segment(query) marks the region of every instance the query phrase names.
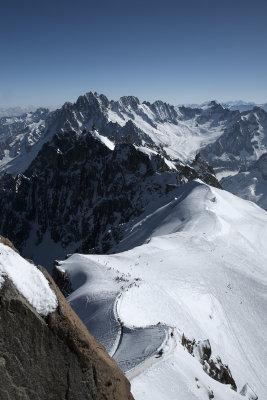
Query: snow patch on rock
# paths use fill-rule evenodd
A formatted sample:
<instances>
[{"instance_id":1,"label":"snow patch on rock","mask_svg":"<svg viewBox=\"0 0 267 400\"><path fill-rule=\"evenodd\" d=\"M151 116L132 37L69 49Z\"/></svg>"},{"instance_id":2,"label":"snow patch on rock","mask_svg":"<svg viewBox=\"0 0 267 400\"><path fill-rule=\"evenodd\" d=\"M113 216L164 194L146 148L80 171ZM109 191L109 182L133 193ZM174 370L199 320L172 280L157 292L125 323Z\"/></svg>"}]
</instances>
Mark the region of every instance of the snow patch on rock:
<instances>
[{"instance_id":1,"label":"snow patch on rock","mask_svg":"<svg viewBox=\"0 0 267 400\"><path fill-rule=\"evenodd\" d=\"M42 273L38 270L36 266L28 262L13 250L0 242L0 290L7 276L15 285L19 291L37 311L41 315L45 316L56 310L58 302L55 294L50 287L48 282Z\"/></svg>"}]
</instances>

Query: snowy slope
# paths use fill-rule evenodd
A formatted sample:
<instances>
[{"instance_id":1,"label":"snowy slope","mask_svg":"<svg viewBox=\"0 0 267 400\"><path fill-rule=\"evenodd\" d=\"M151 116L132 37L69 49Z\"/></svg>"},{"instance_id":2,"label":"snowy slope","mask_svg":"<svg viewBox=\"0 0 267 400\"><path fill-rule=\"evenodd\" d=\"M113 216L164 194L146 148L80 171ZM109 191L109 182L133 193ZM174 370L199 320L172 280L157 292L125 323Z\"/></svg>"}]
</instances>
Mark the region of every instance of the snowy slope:
<instances>
[{"instance_id":1,"label":"snowy slope","mask_svg":"<svg viewBox=\"0 0 267 400\"><path fill-rule=\"evenodd\" d=\"M36 110L37 111L24 113L23 115L11 117L6 117L0 118L0 171L4 171L14 173L23 172L34 158L42 146L49 138L49 129L46 122L49 120L50 113L48 109L40 108Z\"/></svg>"},{"instance_id":2,"label":"snowy slope","mask_svg":"<svg viewBox=\"0 0 267 400\"><path fill-rule=\"evenodd\" d=\"M262 400L267 396L266 374L267 358L267 317L266 312L267 294L267 259L265 250L267 234L267 213L254 204L240 199L229 193L210 187L199 182L192 182L171 192L165 198L150 204L142 216L136 219L125 231L125 237L118 250L123 252L110 255L73 256L60 263L60 268L67 272L73 284L74 291L71 295L70 302L75 298L90 305L90 298L100 291L103 299L106 291L117 292L116 311L123 326L143 328L157 326L158 322L172 330L162 343L163 354L151 357L126 373L131 379L133 393L136 399L206 399L213 392L215 399L243 399L239 393L247 382ZM204 371L197 358L190 355L181 344L182 332L187 338L199 340L209 339L213 357L220 356L223 363L228 364L238 389L236 393L228 386L211 379ZM132 345L140 353L143 344L128 345L133 353ZM95 269L100 285L94 287L90 282L95 282ZM86 315L85 307L81 307L80 313ZM99 279L101 270L105 280ZM119 279L114 281L114 273Z\"/></svg>"},{"instance_id":3,"label":"snowy slope","mask_svg":"<svg viewBox=\"0 0 267 400\"><path fill-rule=\"evenodd\" d=\"M54 311L57 307L57 299L55 294L50 287L48 282L42 273L38 270L36 266L28 262L12 249L0 242L0 291L6 277L12 280L16 287L36 310L41 315L45 316Z\"/></svg>"},{"instance_id":4,"label":"snowy slope","mask_svg":"<svg viewBox=\"0 0 267 400\"><path fill-rule=\"evenodd\" d=\"M224 122L220 120L221 115L215 111L214 115L209 119L205 119L204 115L208 115L209 110L209 106L206 106L202 109L196 110L189 116L186 115L186 109L181 110L177 107L171 106L165 103L158 101L152 104L146 102L140 103L138 99L131 97L123 97L117 102L111 102L111 106L108 110L108 120L123 127L131 119L136 127L145 133L156 145L162 145L170 156L174 158L178 158L184 161L193 158L199 149L216 140L223 132ZM204 118L199 122L200 115ZM216 119L216 124L213 123Z\"/></svg>"},{"instance_id":5,"label":"snowy slope","mask_svg":"<svg viewBox=\"0 0 267 400\"><path fill-rule=\"evenodd\" d=\"M223 188L240 197L254 202L267 211L267 153L265 153L245 171L241 171L238 173L228 177L222 179L221 182Z\"/></svg>"}]
</instances>

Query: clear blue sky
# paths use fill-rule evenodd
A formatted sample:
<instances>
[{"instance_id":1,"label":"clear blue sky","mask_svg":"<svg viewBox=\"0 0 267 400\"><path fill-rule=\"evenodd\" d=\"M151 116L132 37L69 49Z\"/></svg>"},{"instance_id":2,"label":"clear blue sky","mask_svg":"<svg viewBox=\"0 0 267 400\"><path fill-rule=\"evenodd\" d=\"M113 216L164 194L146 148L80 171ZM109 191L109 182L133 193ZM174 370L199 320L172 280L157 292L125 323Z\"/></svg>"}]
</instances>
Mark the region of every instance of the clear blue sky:
<instances>
[{"instance_id":1,"label":"clear blue sky","mask_svg":"<svg viewBox=\"0 0 267 400\"><path fill-rule=\"evenodd\" d=\"M117 99L123 95L136 95L142 100L161 99L173 104L200 102L211 99L226 100L242 99L246 101L267 102L267 0L249 0L160 0L70 0L3 0L0 9L0 106L25 105L57 105L67 101L75 101L78 96L88 91L95 91L106 94L109 98Z\"/></svg>"}]
</instances>

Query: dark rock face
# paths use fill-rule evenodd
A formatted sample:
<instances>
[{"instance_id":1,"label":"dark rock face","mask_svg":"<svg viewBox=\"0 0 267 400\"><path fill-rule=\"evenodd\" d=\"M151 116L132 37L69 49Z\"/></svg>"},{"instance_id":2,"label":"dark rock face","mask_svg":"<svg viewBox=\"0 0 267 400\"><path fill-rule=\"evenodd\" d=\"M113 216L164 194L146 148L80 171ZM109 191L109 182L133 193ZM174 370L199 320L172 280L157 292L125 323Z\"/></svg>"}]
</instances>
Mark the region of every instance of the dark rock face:
<instances>
[{"instance_id":1,"label":"dark rock face","mask_svg":"<svg viewBox=\"0 0 267 400\"><path fill-rule=\"evenodd\" d=\"M121 238L122 225L139 215L150 201L167 193L181 183L197 178L218 187L219 185L206 163L197 161L199 173L192 167L178 166L180 182L178 178L178 173L171 170L164 160L165 155L163 149L153 147L159 154L151 152L150 156L139 150L131 143L119 143L111 150L89 132L82 134L72 131L65 133L59 133L54 136L51 142L45 143L37 156L25 172L15 177L5 174L0 179L0 231L4 236L9 237L26 258L33 258L32 249L44 242L48 235L61 249L61 254L56 254L55 258L71 252L96 253L107 253ZM35 263L41 263L48 267L46 260L35 258Z\"/></svg>"},{"instance_id":2,"label":"dark rock face","mask_svg":"<svg viewBox=\"0 0 267 400\"><path fill-rule=\"evenodd\" d=\"M70 279L66 273L58 269L57 267L59 264L60 263L56 260L55 260L53 265L52 276L56 284L61 291L64 296L65 297L66 297L72 293L73 291Z\"/></svg>"},{"instance_id":3,"label":"dark rock face","mask_svg":"<svg viewBox=\"0 0 267 400\"><path fill-rule=\"evenodd\" d=\"M176 181L176 176L168 172L161 175L157 172L170 169L164 163L163 158L157 155L151 158L137 149L131 144L118 144L113 152L89 133L82 135L72 132L55 134L51 142L45 144L30 166L24 173L15 177L5 174L0 180L0 211L1 231L3 235L9 237L18 249L22 251L34 227L37 227L34 239L34 246L40 245L47 231L55 243L59 243L66 252L72 252L76 250L82 252L106 252L112 244L119 240L120 232L119 225L138 215L153 196L165 194L167 181ZM22 254L31 259L31 254Z\"/></svg>"},{"instance_id":4,"label":"dark rock face","mask_svg":"<svg viewBox=\"0 0 267 400\"><path fill-rule=\"evenodd\" d=\"M221 186L216 177L215 174L213 167L208 164L207 162L202 159L201 158L200 153L198 153L195 158L191 164L191 167L195 170L197 174L199 179L213 187L221 188Z\"/></svg>"},{"instance_id":5,"label":"dark rock face","mask_svg":"<svg viewBox=\"0 0 267 400\"><path fill-rule=\"evenodd\" d=\"M191 340L185 337L184 333L182 336L182 344L188 351L191 355L198 358L203 367L203 370L212 378L223 384L230 384L232 389L236 391L237 387L235 382L232 376L228 365L223 364L220 357L212 358L212 352L209 340L199 341L197 343L195 339Z\"/></svg>"},{"instance_id":6,"label":"dark rock face","mask_svg":"<svg viewBox=\"0 0 267 400\"><path fill-rule=\"evenodd\" d=\"M102 399L119 400L133 399L130 390L130 385L114 361L108 355L105 350L89 333L84 325L70 307L64 297L46 272L43 270L57 294L59 305L57 310L44 319L32 308L10 280L6 279L0 290L0 399L7 400L67 400L91 400Z\"/></svg>"},{"instance_id":7,"label":"dark rock face","mask_svg":"<svg viewBox=\"0 0 267 400\"><path fill-rule=\"evenodd\" d=\"M260 172L263 179L266 180L267 180L267 152L263 154L262 155L248 170L250 171L254 169L256 169Z\"/></svg>"},{"instance_id":8,"label":"dark rock face","mask_svg":"<svg viewBox=\"0 0 267 400\"><path fill-rule=\"evenodd\" d=\"M180 174L180 183L186 183L187 181L191 181L195 179L200 179L204 182L211 186L221 189L221 186L216 177L213 168L205 161L201 157L199 152L193 161L190 165L185 165L181 163L177 162L176 166Z\"/></svg>"}]
</instances>

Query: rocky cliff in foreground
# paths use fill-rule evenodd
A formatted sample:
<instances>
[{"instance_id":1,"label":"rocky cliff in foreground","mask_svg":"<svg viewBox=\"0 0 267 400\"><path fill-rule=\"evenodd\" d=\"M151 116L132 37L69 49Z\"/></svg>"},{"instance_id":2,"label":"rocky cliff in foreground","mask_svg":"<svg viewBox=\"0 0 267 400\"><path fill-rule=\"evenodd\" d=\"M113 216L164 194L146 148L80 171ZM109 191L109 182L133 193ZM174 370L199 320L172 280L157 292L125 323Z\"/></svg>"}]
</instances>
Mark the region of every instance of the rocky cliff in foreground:
<instances>
[{"instance_id":1,"label":"rocky cliff in foreground","mask_svg":"<svg viewBox=\"0 0 267 400\"><path fill-rule=\"evenodd\" d=\"M130 390L130 385L116 364L108 355L105 350L89 333L83 324L71 308L47 272L40 267L50 284L57 297L58 303L56 310L45 317L41 316L17 288L9 277L0 274L0 399L11 400L74 400L97 399L102 400L133 399ZM5 251L0 253L0 267L7 261L6 253L10 257L18 257L13 250L2 246ZM1 243L7 242L0 238ZM35 282L29 282L30 286Z\"/></svg>"}]
</instances>

